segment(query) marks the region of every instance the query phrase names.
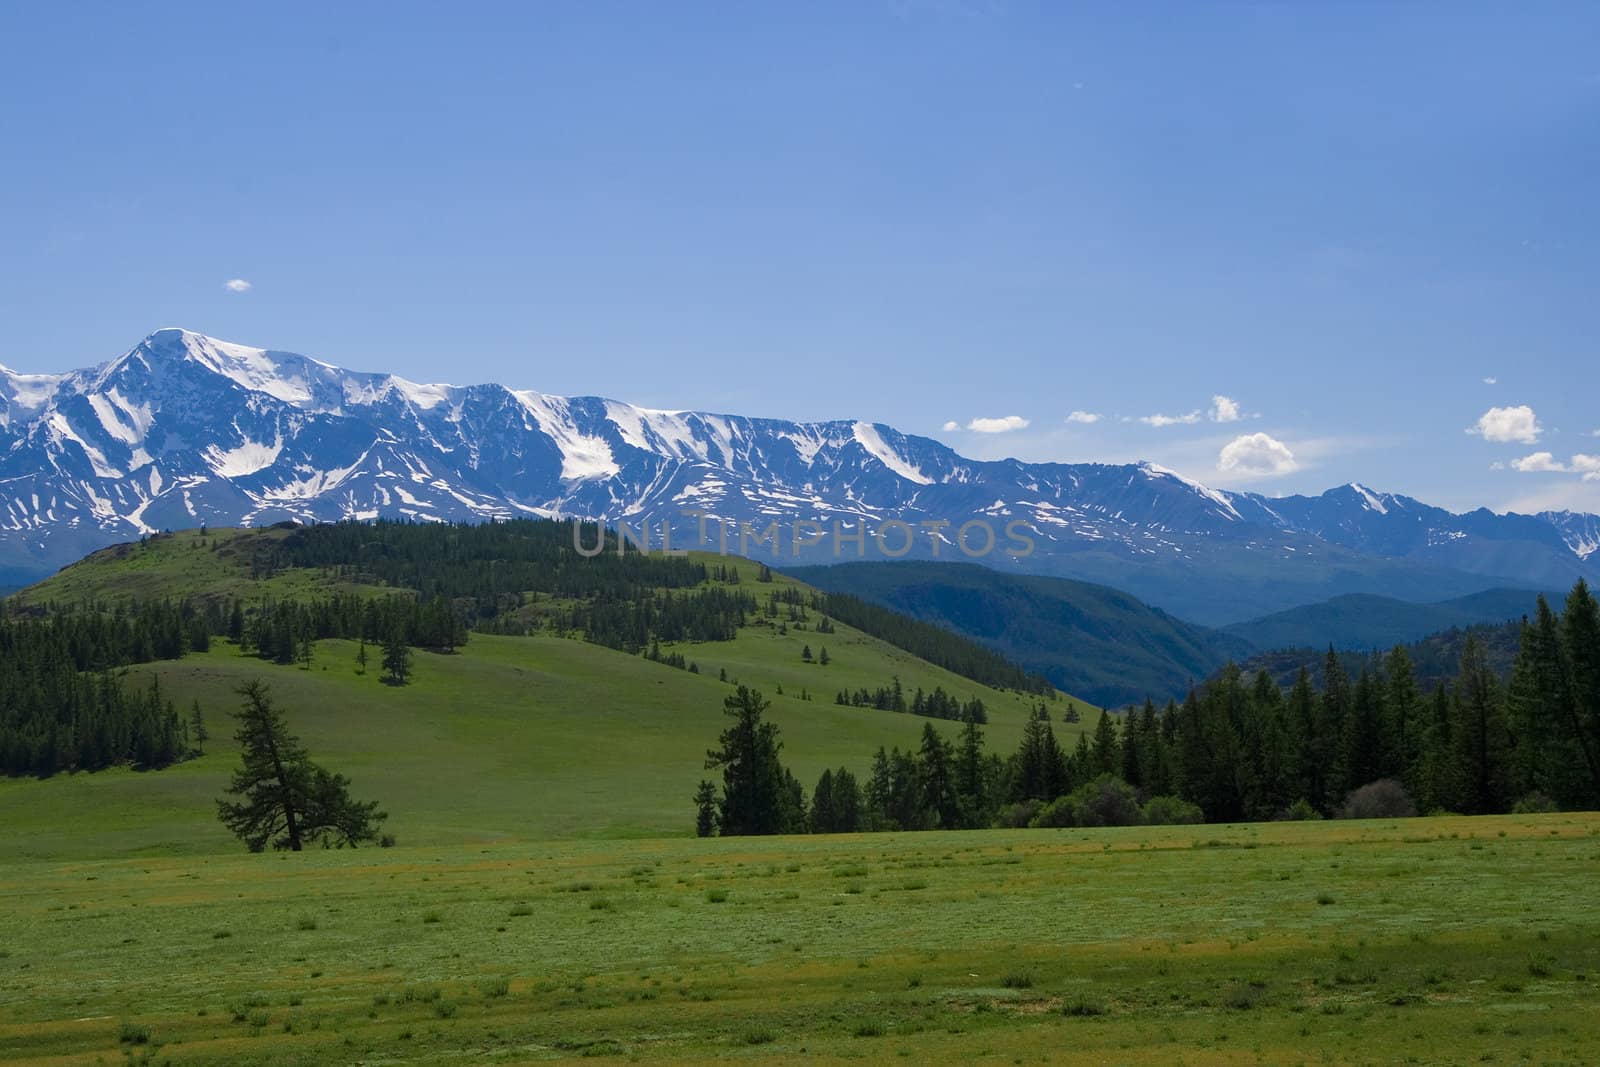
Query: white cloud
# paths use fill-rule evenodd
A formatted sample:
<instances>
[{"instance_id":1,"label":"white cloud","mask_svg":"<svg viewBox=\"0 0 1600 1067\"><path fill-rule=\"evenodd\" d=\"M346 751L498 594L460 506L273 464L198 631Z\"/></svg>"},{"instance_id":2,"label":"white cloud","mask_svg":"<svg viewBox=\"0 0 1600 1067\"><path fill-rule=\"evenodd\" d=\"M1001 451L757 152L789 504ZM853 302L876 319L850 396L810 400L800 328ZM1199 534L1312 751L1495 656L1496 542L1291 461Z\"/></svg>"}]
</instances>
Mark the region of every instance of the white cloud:
<instances>
[{"instance_id":1,"label":"white cloud","mask_svg":"<svg viewBox=\"0 0 1600 1067\"><path fill-rule=\"evenodd\" d=\"M1595 437L1600 438L1600 429L1596 429L1596 430L1592 432L1591 436Z\"/></svg>"},{"instance_id":2,"label":"white cloud","mask_svg":"<svg viewBox=\"0 0 1600 1067\"><path fill-rule=\"evenodd\" d=\"M1580 453L1572 455L1569 463L1562 464L1549 451L1540 451L1510 462L1510 467L1517 471L1527 473L1572 473L1582 475L1584 481L1600 481L1600 456L1589 455Z\"/></svg>"},{"instance_id":3,"label":"white cloud","mask_svg":"<svg viewBox=\"0 0 1600 1067\"><path fill-rule=\"evenodd\" d=\"M224 283L224 287L228 290L235 293L241 293L249 291L252 287L252 283L247 280L240 278L235 278L229 280Z\"/></svg>"},{"instance_id":4,"label":"white cloud","mask_svg":"<svg viewBox=\"0 0 1600 1067\"><path fill-rule=\"evenodd\" d=\"M1239 406L1237 402L1223 395L1215 395L1210 413L1211 422L1228 423L1239 421L1241 417Z\"/></svg>"},{"instance_id":5,"label":"white cloud","mask_svg":"<svg viewBox=\"0 0 1600 1067\"><path fill-rule=\"evenodd\" d=\"M950 420L943 424L942 430L945 432L955 432L960 430L961 428L960 424L954 420Z\"/></svg>"},{"instance_id":6,"label":"white cloud","mask_svg":"<svg viewBox=\"0 0 1600 1067\"><path fill-rule=\"evenodd\" d=\"M1157 428L1173 425L1191 425L1200 422L1203 413L1197 410L1186 415L1172 416L1161 414L1140 417L1138 421Z\"/></svg>"},{"instance_id":7,"label":"white cloud","mask_svg":"<svg viewBox=\"0 0 1600 1067\"><path fill-rule=\"evenodd\" d=\"M1066 421L1071 423L1092 424L1099 422L1102 417L1100 414L1079 410L1074 410L1066 417Z\"/></svg>"},{"instance_id":8,"label":"white cloud","mask_svg":"<svg viewBox=\"0 0 1600 1067\"><path fill-rule=\"evenodd\" d=\"M1258 433L1237 436L1222 448L1217 461L1218 470L1225 473L1255 476L1282 476L1300 469L1293 453L1284 443L1265 433Z\"/></svg>"},{"instance_id":9,"label":"white cloud","mask_svg":"<svg viewBox=\"0 0 1600 1067\"><path fill-rule=\"evenodd\" d=\"M1512 407L1496 407L1489 409L1467 433L1481 436L1488 442L1534 444L1543 431L1532 408L1526 405Z\"/></svg>"},{"instance_id":10,"label":"white cloud","mask_svg":"<svg viewBox=\"0 0 1600 1067\"><path fill-rule=\"evenodd\" d=\"M1000 417L980 417L972 419L966 426L969 431L991 434L1010 432L1027 428L1030 424L1029 420L1021 416L1015 415Z\"/></svg>"},{"instance_id":11,"label":"white cloud","mask_svg":"<svg viewBox=\"0 0 1600 1067\"><path fill-rule=\"evenodd\" d=\"M1498 384L1498 378L1491 376L1485 377L1482 380L1485 385L1493 386Z\"/></svg>"},{"instance_id":12,"label":"white cloud","mask_svg":"<svg viewBox=\"0 0 1600 1067\"><path fill-rule=\"evenodd\" d=\"M1510 462L1511 469L1524 473L1543 472L1568 472L1569 468L1555 460L1553 453L1546 451L1533 453Z\"/></svg>"}]
</instances>

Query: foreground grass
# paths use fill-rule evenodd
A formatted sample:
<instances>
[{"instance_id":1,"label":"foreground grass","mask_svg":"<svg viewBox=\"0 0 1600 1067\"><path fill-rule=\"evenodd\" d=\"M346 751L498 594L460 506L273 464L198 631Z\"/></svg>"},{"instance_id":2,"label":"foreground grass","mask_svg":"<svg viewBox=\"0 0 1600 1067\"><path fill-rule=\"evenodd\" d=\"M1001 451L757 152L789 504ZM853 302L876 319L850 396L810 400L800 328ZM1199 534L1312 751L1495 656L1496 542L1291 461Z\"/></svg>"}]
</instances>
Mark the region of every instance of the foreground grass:
<instances>
[{"instance_id":1,"label":"foreground grass","mask_svg":"<svg viewBox=\"0 0 1600 1067\"><path fill-rule=\"evenodd\" d=\"M0 865L0 1062L75 1065L129 1058L181 1064L532 1061L580 1056L647 1062L828 1061L1211 1063L1587 1062L1600 1045L1600 919L1592 912L1600 863L1600 815L1090 831L1032 831L795 839L661 840Z\"/></svg>"}]
</instances>

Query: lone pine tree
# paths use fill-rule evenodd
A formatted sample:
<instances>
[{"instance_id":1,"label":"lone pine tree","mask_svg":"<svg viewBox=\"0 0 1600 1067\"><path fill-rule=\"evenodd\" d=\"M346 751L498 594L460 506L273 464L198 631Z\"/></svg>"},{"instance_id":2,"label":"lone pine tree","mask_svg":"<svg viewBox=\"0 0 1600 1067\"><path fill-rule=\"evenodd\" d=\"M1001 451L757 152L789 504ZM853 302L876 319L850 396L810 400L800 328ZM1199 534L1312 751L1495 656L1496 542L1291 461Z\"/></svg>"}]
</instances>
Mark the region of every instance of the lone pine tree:
<instances>
[{"instance_id":1,"label":"lone pine tree","mask_svg":"<svg viewBox=\"0 0 1600 1067\"><path fill-rule=\"evenodd\" d=\"M219 819L255 853L268 847L299 851L308 843L320 842L341 847L378 839L376 826L387 817L374 802L360 803L349 797L348 779L314 764L296 737L289 733L281 712L272 704L267 687L257 679L237 689L245 701L236 716L239 726L235 736L242 749L242 766L234 774L227 793L239 801L218 800Z\"/></svg>"}]
</instances>

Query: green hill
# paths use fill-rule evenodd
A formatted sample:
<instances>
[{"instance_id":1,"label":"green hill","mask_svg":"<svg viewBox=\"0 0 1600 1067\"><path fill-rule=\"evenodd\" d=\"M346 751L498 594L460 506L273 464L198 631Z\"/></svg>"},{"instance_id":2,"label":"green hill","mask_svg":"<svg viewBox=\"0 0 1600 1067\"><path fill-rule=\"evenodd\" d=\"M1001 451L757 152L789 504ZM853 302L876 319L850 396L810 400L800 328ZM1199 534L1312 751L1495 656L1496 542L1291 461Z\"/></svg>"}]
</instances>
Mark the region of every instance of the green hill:
<instances>
[{"instance_id":1,"label":"green hill","mask_svg":"<svg viewBox=\"0 0 1600 1067\"><path fill-rule=\"evenodd\" d=\"M911 748L928 721L953 738L960 724L832 703L837 690L881 687L897 677L907 690L940 688L962 699L981 698L989 712L989 751L1010 753L1038 696L981 685L840 622L826 635L757 617L731 640L666 643L662 653L680 653L700 669L695 673L547 630L526 637L475 633L456 655L418 652L413 684L394 688L355 673L353 641L319 640L310 669L269 664L219 640L205 653L128 668L134 681L154 673L181 709L199 700L212 738L203 756L162 770L61 774L45 780L0 778L8 855L47 858L213 852L237 847L215 818L214 805L237 761L229 716L242 681L263 678L316 758L350 775L355 793L381 801L391 815L387 828L409 844L456 844L495 840L689 833L706 750L724 724L722 701L736 681L765 691L784 742L783 758L809 789L824 768L845 765L863 777L878 746ZM374 596L406 593L337 567L261 566L292 530L184 532L98 553L14 598L20 609L131 598L310 596L336 590ZM756 564L711 556L702 562L737 569L743 587L760 595L808 589L782 574L760 583ZM1097 720L1090 706L1079 725L1062 724L1057 700L1058 731L1068 746ZM521 610L558 612L561 600L535 597ZM807 645L830 650L827 667L801 658Z\"/></svg>"},{"instance_id":2,"label":"green hill","mask_svg":"<svg viewBox=\"0 0 1600 1067\"><path fill-rule=\"evenodd\" d=\"M1125 593L1104 586L1062 579L1007 574L973 564L909 562L856 563L790 570L791 574L819 587L856 596L967 636L1044 676L1059 687L1108 707L1181 695L1191 683L1205 678L1230 659L1248 654L1250 647L1244 641L1179 620Z\"/></svg>"}]
</instances>

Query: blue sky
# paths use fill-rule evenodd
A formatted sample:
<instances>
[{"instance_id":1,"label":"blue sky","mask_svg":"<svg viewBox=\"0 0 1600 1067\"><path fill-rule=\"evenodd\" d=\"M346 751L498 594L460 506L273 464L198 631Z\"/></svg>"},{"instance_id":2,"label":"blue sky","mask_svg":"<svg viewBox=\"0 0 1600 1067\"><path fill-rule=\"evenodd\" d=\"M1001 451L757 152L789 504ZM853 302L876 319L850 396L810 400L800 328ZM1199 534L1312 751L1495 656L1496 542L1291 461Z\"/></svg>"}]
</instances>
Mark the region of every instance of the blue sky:
<instances>
[{"instance_id":1,"label":"blue sky","mask_svg":"<svg viewBox=\"0 0 1600 1067\"><path fill-rule=\"evenodd\" d=\"M862 0L843 4L7 5L0 14L0 362L23 371L57 370L104 361L165 324L427 381L482 381L651 404L798 418L865 417L942 439L968 455L1068 461L1152 459L1209 483L1274 493L1318 490L1351 480L1456 507L1600 509L1600 298L1600 59L1596 5L1355 4L1090 5Z\"/></svg>"}]
</instances>

